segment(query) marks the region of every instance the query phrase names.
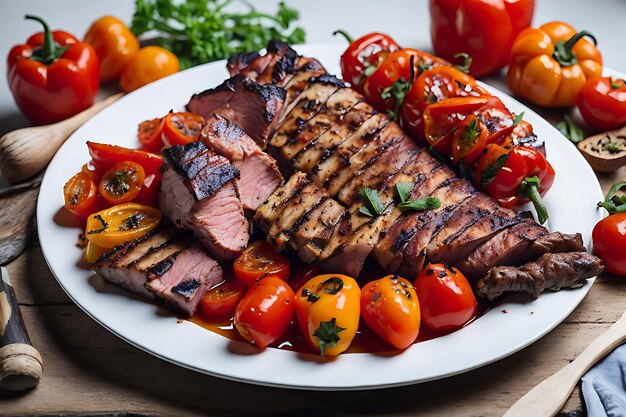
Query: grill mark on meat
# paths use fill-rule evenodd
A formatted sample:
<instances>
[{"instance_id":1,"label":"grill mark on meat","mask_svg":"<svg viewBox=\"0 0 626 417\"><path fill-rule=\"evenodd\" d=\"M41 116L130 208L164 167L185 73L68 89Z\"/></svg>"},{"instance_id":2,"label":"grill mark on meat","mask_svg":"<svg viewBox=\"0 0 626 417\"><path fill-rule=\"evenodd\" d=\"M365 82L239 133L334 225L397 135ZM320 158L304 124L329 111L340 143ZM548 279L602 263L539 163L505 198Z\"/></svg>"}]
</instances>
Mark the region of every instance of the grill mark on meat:
<instances>
[{"instance_id":1,"label":"grill mark on meat","mask_svg":"<svg viewBox=\"0 0 626 417\"><path fill-rule=\"evenodd\" d=\"M293 75L285 85L286 93L284 108L287 109L291 107L294 102L306 87L311 79L327 72L325 70L320 64L318 69L314 68L308 69L309 65L306 65Z\"/></svg>"},{"instance_id":2,"label":"grill mark on meat","mask_svg":"<svg viewBox=\"0 0 626 417\"><path fill-rule=\"evenodd\" d=\"M332 235L334 229L347 210L332 198L327 197L315 208L308 213L308 218L294 233L290 242L293 250L297 252L300 257L304 262L311 263L318 257L326 246Z\"/></svg>"},{"instance_id":3,"label":"grill mark on meat","mask_svg":"<svg viewBox=\"0 0 626 417\"><path fill-rule=\"evenodd\" d=\"M284 248L287 243L291 241L296 232L298 232L309 219L311 213L321 205L328 196L320 193L314 203L307 205L295 222L291 226L281 230L272 236L275 247ZM292 248L297 251L300 248Z\"/></svg>"},{"instance_id":4,"label":"grill mark on meat","mask_svg":"<svg viewBox=\"0 0 626 417\"><path fill-rule=\"evenodd\" d=\"M161 261L149 267L146 271L148 280L152 280L164 274L171 268L179 254L183 251L181 250L173 253Z\"/></svg>"},{"instance_id":5,"label":"grill mark on meat","mask_svg":"<svg viewBox=\"0 0 626 417\"><path fill-rule=\"evenodd\" d=\"M184 281L177 285L172 287L172 291L185 297L188 298L195 294L198 289L201 285L199 281L194 278L190 280Z\"/></svg>"},{"instance_id":6,"label":"grill mark on meat","mask_svg":"<svg viewBox=\"0 0 626 417\"><path fill-rule=\"evenodd\" d=\"M228 58L227 63L227 68L231 77L240 73L243 69L247 67L260 56L258 52L254 51L255 52L242 52L233 54Z\"/></svg>"},{"instance_id":7,"label":"grill mark on meat","mask_svg":"<svg viewBox=\"0 0 626 417\"><path fill-rule=\"evenodd\" d=\"M268 200L260 205L255 214L254 218L260 229L267 233L285 204L295 195L298 195L301 189L306 185L311 183L304 173L296 173L282 186L277 189L268 199Z\"/></svg>"},{"instance_id":8,"label":"grill mark on meat","mask_svg":"<svg viewBox=\"0 0 626 417\"><path fill-rule=\"evenodd\" d=\"M530 246L531 251L538 256L548 253L571 252L582 252L586 250L583 243L582 236L580 233L570 234L559 232L553 232L534 241Z\"/></svg>"},{"instance_id":9,"label":"grill mark on meat","mask_svg":"<svg viewBox=\"0 0 626 417\"><path fill-rule=\"evenodd\" d=\"M169 164L179 174L185 179L184 183L197 201L201 200L209 197L213 195L223 186L227 183L239 177L239 170L232 165L224 158L207 149L205 145L200 142L192 142L183 146L177 145L163 150L164 164ZM213 169L206 169L208 165Z\"/></svg>"}]
</instances>

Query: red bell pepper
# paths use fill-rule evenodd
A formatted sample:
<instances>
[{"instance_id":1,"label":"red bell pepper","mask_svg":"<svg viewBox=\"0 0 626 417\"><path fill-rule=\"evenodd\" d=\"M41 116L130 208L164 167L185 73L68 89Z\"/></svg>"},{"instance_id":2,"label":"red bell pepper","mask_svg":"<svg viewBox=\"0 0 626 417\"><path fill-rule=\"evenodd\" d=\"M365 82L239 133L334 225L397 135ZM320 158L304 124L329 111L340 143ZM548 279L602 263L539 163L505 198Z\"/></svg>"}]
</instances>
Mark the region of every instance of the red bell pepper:
<instances>
[{"instance_id":1,"label":"red bell pepper","mask_svg":"<svg viewBox=\"0 0 626 417\"><path fill-rule=\"evenodd\" d=\"M477 185L482 188L501 205L509 208L515 205L532 201L537 213L539 222L543 224L549 218L548 213L540 197L551 188L555 177L555 172L552 166L540 152L533 148L521 146L508 150L497 144L490 144L479 160L476 171L476 177Z\"/></svg>"},{"instance_id":2,"label":"red bell pepper","mask_svg":"<svg viewBox=\"0 0 626 417\"><path fill-rule=\"evenodd\" d=\"M578 95L577 102L578 107L584 119L589 126L597 130L609 130L618 128L626 124L626 81L615 77L595 77L588 80L582 88Z\"/></svg>"},{"instance_id":3,"label":"red bell pepper","mask_svg":"<svg viewBox=\"0 0 626 417\"><path fill-rule=\"evenodd\" d=\"M28 119L35 124L49 124L65 119L91 106L94 102L99 89L99 63L97 55L90 45L79 41L72 35L66 32L50 30L46 22L41 18L27 15L26 19L36 20L44 26L44 31L31 36L25 44L14 46L8 54L7 65L8 82L17 105Z\"/></svg>"},{"instance_id":4,"label":"red bell pepper","mask_svg":"<svg viewBox=\"0 0 626 417\"><path fill-rule=\"evenodd\" d=\"M351 84L354 89L362 93L362 84L368 76L386 59L388 55L400 49L400 46L389 36L381 33L375 32L365 35L358 39L353 41L349 35L342 31L337 31L333 34L341 34L346 37L350 45L341 57L340 63L343 79Z\"/></svg>"},{"instance_id":5,"label":"red bell pepper","mask_svg":"<svg viewBox=\"0 0 626 417\"><path fill-rule=\"evenodd\" d=\"M87 142L90 154L92 158L91 164L95 169L96 174L100 177L110 168L119 163L126 161L136 162L143 167L145 174L143 186L138 195L133 201L138 203L155 207L157 206L161 175L162 156L141 150L126 148L114 145L103 144L91 142Z\"/></svg>"},{"instance_id":6,"label":"red bell pepper","mask_svg":"<svg viewBox=\"0 0 626 417\"><path fill-rule=\"evenodd\" d=\"M534 0L493 0L489 1L475 0L430 0L431 34L434 49L437 55L450 60L458 53L467 53L472 57L471 74L478 77L492 73L507 65L514 40L523 29L530 26L534 8Z\"/></svg>"}]
</instances>

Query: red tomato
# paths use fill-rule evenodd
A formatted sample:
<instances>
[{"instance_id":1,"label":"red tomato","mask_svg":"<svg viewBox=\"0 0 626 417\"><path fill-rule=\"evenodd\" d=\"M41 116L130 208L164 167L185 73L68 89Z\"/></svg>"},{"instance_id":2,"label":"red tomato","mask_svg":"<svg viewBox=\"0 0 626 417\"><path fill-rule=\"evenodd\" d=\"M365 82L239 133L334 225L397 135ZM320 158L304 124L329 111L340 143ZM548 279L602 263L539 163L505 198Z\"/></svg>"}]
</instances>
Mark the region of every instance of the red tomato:
<instances>
[{"instance_id":1,"label":"red tomato","mask_svg":"<svg viewBox=\"0 0 626 417\"><path fill-rule=\"evenodd\" d=\"M88 175L81 171L75 175L65 184L63 189L65 202L64 206L69 212L82 219L86 219L89 215L98 210L98 205L97 192L98 188L92 179Z\"/></svg>"},{"instance_id":2,"label":"red tomato","mask_svg":"<svg viewBox=\"0 0 626 417\"><path fill-rule=\"evenodd\" d=\"M580 92L577 99L577 104L580 111L587 124L592 128L598 130L610 130L618 128L626 124L626 84L625 80L611 77L595 77L590 79L585 83Z\"/></svg>"},{"instance_id":3,"label":"red tomato","mask_svg":"<svg viewBox=\"0 0 626 417\"><path fill-rule=\"evenodd\" d=\"M247 291L247 287L237 279L233 277L226 279L224 282L208 291L201 301L200 306L202 312L205 317L212 320L219 320L228 318L232 313Z\"/></svg>"},{"instance_id":4,"label":"red tomato","mask_svg":"<svg viewBox=\"0 0 626 417\"><path fill-rule=\"evenodd\" d=\"M184 145L191 142L196 141L201 131L204 124L204 118L196 114L188 112L179 112L175 113L170 113L164 117L162 136L162 140L165 146L169 147L177 145Z\"/></svg>"},{"instance_id":5,"label":"red tomato","mask_svg":"<svg viewBox=\"0 0 626 417\"><path fill-rule=\"evenodd\" d=\"M131 201L139 195L145 179L145 172L140 164L130 161L124 161L110 168L101 178L98 190L100 194L106 202L112 205L120 204Z\"/></svg>"},{"instance_id":6,"label":"red tomato","mask_svg":"<svg viewBox=\"0 0 626 417\"><path fill-rule=\"evenodd\" d=\"M284 333L292 321L295 310L295 297L294 293L287 283L277 276L269 276L259 280L250 288L236 308L234 319L234 324L240 335L250 342L263 349L276 340Z\"/></svg>"},{"instance_id":7,"label":"red tomato","mask_svg":"<svg viewBox=\"0 0 626 417\"><path fill-rule=\"evenodd\" d=\"M592 232L592 236L595 254L601 258L607 271L619 275L626 276L626 212L610 215L596 224Z\"/></svg>"},{"instance_id":8,"label":"red tomato","mask_svg":"<svg viewBox=\"0 0 626 417\"><path fill-rule=\"evenodd\" d=\"M455 268L444 264L428 264L419 275L414 283L420 306L422 322L430 329L439 331L456 329L461 327L471 320L477 313L477 303L469 283L462 273Z\"/></svg>"},{"instance_id":9,"label":"red tomato","mask_svg":"<svg viewBox=\"0 0 626 417\"><path fill-rule=\"evenodd\" d=\"M248 287L252 287L258 279L271 275L276 276L286 281L289 279L290 269L290 264L289 259L279 254L264 240L259 240L250 244L244 251L235 261L233 265L235 276Z\"/></svg>"},{"instance_id":10,"label":"red tomato","mask_svg":"<svg viewBox=\"0 0 626 417\"><path fill-rule=\"evenodd\" d=\"M413 286L409 281L396 275L389 275L381 279L369 282L361 290L361 308L362 316L370 328L390 344L399 349L404 349L411 345L418 336L420 325L420 307L417 295Z\"/></svg>"},{"instance_id":11,"label":"red tomato","mask_svg":"<svg viewBox=\"0 0 626 417\"><path fill-rule=\"evenodd\" d=\"M156 118L151 120L147 120L141 123L138 127L138 138L145 149L155 152L159 152L163 145L161 138L164 122L164 118Z\"/></svg>"}]
</instances>

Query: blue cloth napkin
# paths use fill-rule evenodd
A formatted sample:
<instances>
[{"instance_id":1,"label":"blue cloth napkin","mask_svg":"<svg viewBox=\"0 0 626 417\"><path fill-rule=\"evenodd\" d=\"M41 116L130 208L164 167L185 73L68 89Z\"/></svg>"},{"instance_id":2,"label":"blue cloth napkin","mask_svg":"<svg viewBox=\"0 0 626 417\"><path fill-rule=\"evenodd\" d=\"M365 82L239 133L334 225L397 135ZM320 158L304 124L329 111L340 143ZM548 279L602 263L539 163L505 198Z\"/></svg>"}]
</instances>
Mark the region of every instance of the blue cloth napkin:
<instances>
[{"instance_id":1,"label":"blue cloth napkin","mask_svg":"<svg viewBox=\"0 0 626 417\"><path fill-rule=\"evenodd\" d=\"M582 391L585 401L588 413L588 417L626 417L626 343L615 349L608 355L590 369L582 378Z\"/></svg>"}]
</instances>

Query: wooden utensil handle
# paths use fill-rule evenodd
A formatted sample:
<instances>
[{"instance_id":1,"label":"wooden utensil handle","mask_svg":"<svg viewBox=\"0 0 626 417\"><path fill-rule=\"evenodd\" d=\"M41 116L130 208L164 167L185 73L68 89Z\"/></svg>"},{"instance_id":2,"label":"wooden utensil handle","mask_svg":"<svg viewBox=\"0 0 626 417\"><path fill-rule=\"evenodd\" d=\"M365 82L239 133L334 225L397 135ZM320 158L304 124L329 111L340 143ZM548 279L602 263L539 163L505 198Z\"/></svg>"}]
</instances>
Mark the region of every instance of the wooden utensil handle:
<instances>
[{"instance_id":1,"label":"wooden utensil handle","mask_svg":"<svg viewBox=\"0 0 626 417\"><path fill-rule=\"evenodd\" d=\"M0 283L0 388L15 391L31 388L37 385L41 378L43 370L43 361L38 351L33 347L22 318L14 291L9 281L6 269L2 268Z\"/></svg>"},{"instance_id":2,"label":"wooden utensil handle","mask_svg":"<svg viewBox=\"0 0 626 417\"><path fill-rule=\"evenodd\" d=\"M25 128L10 132L0 138L0 169L5 177L13 183L25 180L45 168L64 141L77 129L97 113L120 98L123 94L119 93L97 103L80 113L65 120L51 125Z\"/></svg>"},{"instance_id":3,"label":"wooden utensil handle","mask_svg":"<svg viewBox=\"0 0 626 417\"><path fill-rule=\"evenodd\" d=\"M593 341L576 359L536 386L521 398L505 413L503 417L512 417L535 416L539 417L556 415L562 408L576 385L583 375L590 369L592 365L626 340L626 311L621 318L605 332Z\"/></svg>"}]
</instances>

